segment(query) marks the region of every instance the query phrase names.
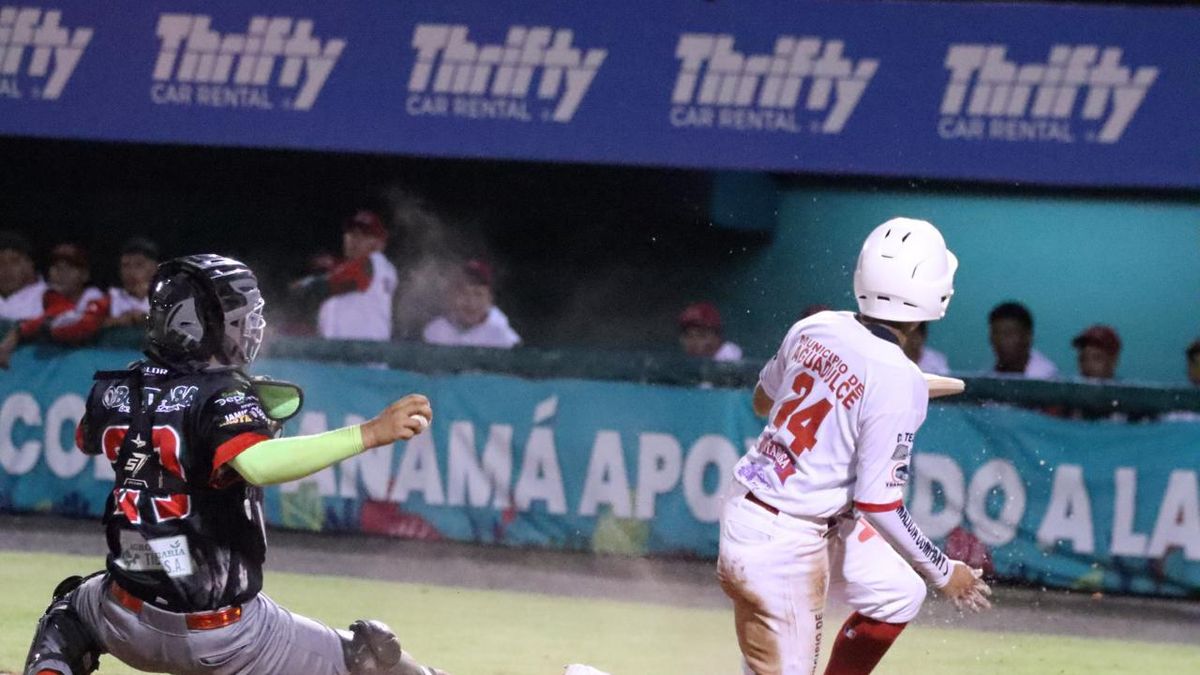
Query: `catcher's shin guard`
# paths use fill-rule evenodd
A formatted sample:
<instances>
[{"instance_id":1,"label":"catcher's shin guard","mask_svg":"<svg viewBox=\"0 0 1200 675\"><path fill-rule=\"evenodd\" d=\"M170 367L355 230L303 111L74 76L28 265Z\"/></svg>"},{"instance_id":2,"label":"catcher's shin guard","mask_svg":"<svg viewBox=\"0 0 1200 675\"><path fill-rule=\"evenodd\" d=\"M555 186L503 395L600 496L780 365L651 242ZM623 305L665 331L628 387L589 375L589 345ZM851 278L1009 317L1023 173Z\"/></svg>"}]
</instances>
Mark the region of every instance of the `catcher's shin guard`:
<instances>
[{"instance_id":1,"label":"catcher's shin guard","mask_svg":"<svg viewBox=\"0 0 1200 675\"><path fill-rule=\"evenodd\" d=\"M359 620L349 626L354 638L342 641L346 662L351 675L448 675L443 671L421 665L402 649L396 635L386 624L373 620Z\"/></svg>"},{"instance_id":2,"label":"catcher's shin guard","mask_svg":"<svg viewBox=\"0 0 1200 675\"><path fill-rule=\"evenodd\" d=\"M85 579L78 576L72 576L62 581L55 589L52 603L40 619L26 662L24 671L26 675L34 675L43 671L59 672L63 675L88 675L97 669L102 651L91 633L70 605L71 596Z\"/></svg>"}]
</instances>

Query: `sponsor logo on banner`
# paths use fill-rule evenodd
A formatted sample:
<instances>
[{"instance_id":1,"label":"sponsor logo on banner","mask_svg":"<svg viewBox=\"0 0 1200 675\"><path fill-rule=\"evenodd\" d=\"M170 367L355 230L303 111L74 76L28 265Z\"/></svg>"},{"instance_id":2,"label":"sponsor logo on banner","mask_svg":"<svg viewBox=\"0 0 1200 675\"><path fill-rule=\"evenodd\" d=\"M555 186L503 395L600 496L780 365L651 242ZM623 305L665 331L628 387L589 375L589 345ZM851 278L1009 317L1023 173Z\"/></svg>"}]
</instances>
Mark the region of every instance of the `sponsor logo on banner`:
<instances>
[{"instance_id":1,"label":"sponsor logo on banner","mask_svg":"<svg viewBox=\"0 0 1200 675\"><path fill-rule=\"evenodd\" d=\"M1052 45L1047 61L1022 64L1009 60L1005 44L951 44L944 60L951 77L941 102L938 132L942 138L977 140L1114 143L1120 140L1160 72L1156 66L1132 67L1122 63L1123 51L1119 47L1091 45Z\"/></svg>"},{"instance_id":2,"label":"sponsor logo on banner","mask_svg":"<svg viewBox=\"0 0 1200 675\"><path fill-rule=\"evenodd\" d=\"M222 33L212 29L212 18L206 15L170 13L160 15L155 29L160 48L153 68L152 102L162 105L264 109L279 108L306 111L312 108L347 44L344 38L321 39L313 35L314 25L310 18L252 16L246 33Z\"/></svg>"},{"instance_id":3,"label":"sponsor logo on banner","mask_svg":"<svg viewBox=\"0 0 1200 675\"><path fill-rule=\"evenodd\" d=\"M468 38L468 25L424 24L415 25L412 37L416 60L410 72L407 85L406 113L415 117L425 116L567 123L574 117L608 53L607 49L574 47L574 31L564 28L510 26L503 44L485 44L473 42Z\"/></svg>"},{"instance_id":4,"label":"sponsor logo on banner","mask_svg":"<svg viewBox=\"0 0 1200 675\"><path fill-rule=\"evenodd\" d=\"M0 99L27 99L56 100L61 96L93 35L95 29L83 26L72 28L61 25L61 11L30 7L1 6L0 11Z\"/></svg>"},{"instance_id":5,"label":"sponsor logo on banner","mask_svg":"<svg viewBox=\"0 0 1200 675\"><path fill-rule=\"evenodd\" d=\"M879 66L879 59L846 57L844 41L817 37L778 36L771 54L751 54L735 51L733 35L689 33L680 36L675 52L680 64L671 97L670 122L674 127L731 129L742 131L837 134L843 130Z\"/></svg>"}]
</instances>

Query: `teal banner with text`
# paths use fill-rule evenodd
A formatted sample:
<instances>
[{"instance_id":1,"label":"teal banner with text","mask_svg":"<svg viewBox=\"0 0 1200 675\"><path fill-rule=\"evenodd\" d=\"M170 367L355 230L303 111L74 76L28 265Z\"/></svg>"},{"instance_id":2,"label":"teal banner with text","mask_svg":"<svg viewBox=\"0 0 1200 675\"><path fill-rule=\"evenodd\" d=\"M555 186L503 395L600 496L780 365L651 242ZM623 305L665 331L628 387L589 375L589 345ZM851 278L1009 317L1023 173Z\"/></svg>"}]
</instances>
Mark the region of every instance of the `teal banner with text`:
<instances>
[{"instance_id":1,"label":"teal banner with text","mask_svg":"<svg viewBox=\"0 0 1200 675\"><path fill-rule=\"evenodd\" d=\"M532 380L493 374L428 375L380 368L265 359L253 371L300 384L305 390L305 410L287 425L286 434L313 433L363 421L406 392L422 392L431 398L436 416L429 432L410 442L378 448L300 481L267 490L267 517L273 525L299 529L360 531L392 536L637 554L716 556L721 497L736 460L761 431L747 391L563 379ZM954 556L991 569L999 577L1054 586L1175 596L1200 594L1200 422L1186 420L1137 424L1062 420L1006 406L935 405L917 439L908 503L921 525ZM118 367L138 357L135 352L100 349L44 353L24 348L0 377L0 510L98 517L114 475L104 459L78 453L72 435L95 369Z\"/></svg>"}]
</instances>

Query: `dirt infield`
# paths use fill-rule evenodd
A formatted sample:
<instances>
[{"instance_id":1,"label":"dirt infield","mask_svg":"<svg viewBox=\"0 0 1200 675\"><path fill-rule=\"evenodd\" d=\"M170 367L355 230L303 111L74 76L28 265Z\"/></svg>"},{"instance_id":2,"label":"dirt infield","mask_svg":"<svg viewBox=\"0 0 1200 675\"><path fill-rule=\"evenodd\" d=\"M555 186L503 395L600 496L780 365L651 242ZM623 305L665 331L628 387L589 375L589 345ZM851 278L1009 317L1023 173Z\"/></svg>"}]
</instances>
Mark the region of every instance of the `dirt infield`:
<instances>
[{"instance_id":1,"label":"dirt infield","mask_svg":"<svg viewBox=\"0 0 1200 675\"><path fill-rule=\"evenodd\" d=\"M406 582L574 596L584 596L699 607L727 607L728 602L717 586L711 561L640 559L551 551L489 547L455 543L408 541L375 537L271 531L268 558L269 570L354 576ZM1147 641L1195 643L1200 640L1200 603L1005 587L997 588L994 611L960 618L947 602L929 601L917 621L921 623L974 628L978 630L1116 638ZM105 551L99 523L50 517L0 515L0 549L94 555L99 568Z\"/></svg>"}]
</instances>

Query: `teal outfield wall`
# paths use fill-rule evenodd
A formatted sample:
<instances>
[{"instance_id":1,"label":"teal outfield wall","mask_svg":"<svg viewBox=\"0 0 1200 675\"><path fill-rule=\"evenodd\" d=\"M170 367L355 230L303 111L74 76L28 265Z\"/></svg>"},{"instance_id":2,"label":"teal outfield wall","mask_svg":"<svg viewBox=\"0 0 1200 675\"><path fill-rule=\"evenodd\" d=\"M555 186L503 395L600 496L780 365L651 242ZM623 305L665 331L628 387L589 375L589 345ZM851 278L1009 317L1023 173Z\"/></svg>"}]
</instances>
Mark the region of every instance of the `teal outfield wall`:
<instances>
[{"instance_id":1,"label":"teal outfield wall","mask_svg":"<svg viewBox=\"0 0 1200 675\"><path fill-rule=\"evenodd\" d=\"M1027 304L1035 316L1035 344L1069 376L1077 372L1071 338L1090 323L1106 322L1116 327L1125 345L1118 373L1122 379L1181 383L1185 378L1184 349L1200 332L1200 203L1083 198L984 196L970 194L804 188L783 191L778 195L776 232L769 246L722 270L712 289L726 315L729 333L753 354L770 354L792 320L807 304L824 303L839 309L853 308L852 274L860 243L874 226L897 214L926 219L937 224L962 263L948 317L931 327L930 344L948 355L952 368L966 372L990 369L992 356L987 340L987 314L994 305L1012 298ZM763 196L756 191L752 198L757 206ZM763 213L760 205L746 212Z\"/></svg>"}]
</instances>

